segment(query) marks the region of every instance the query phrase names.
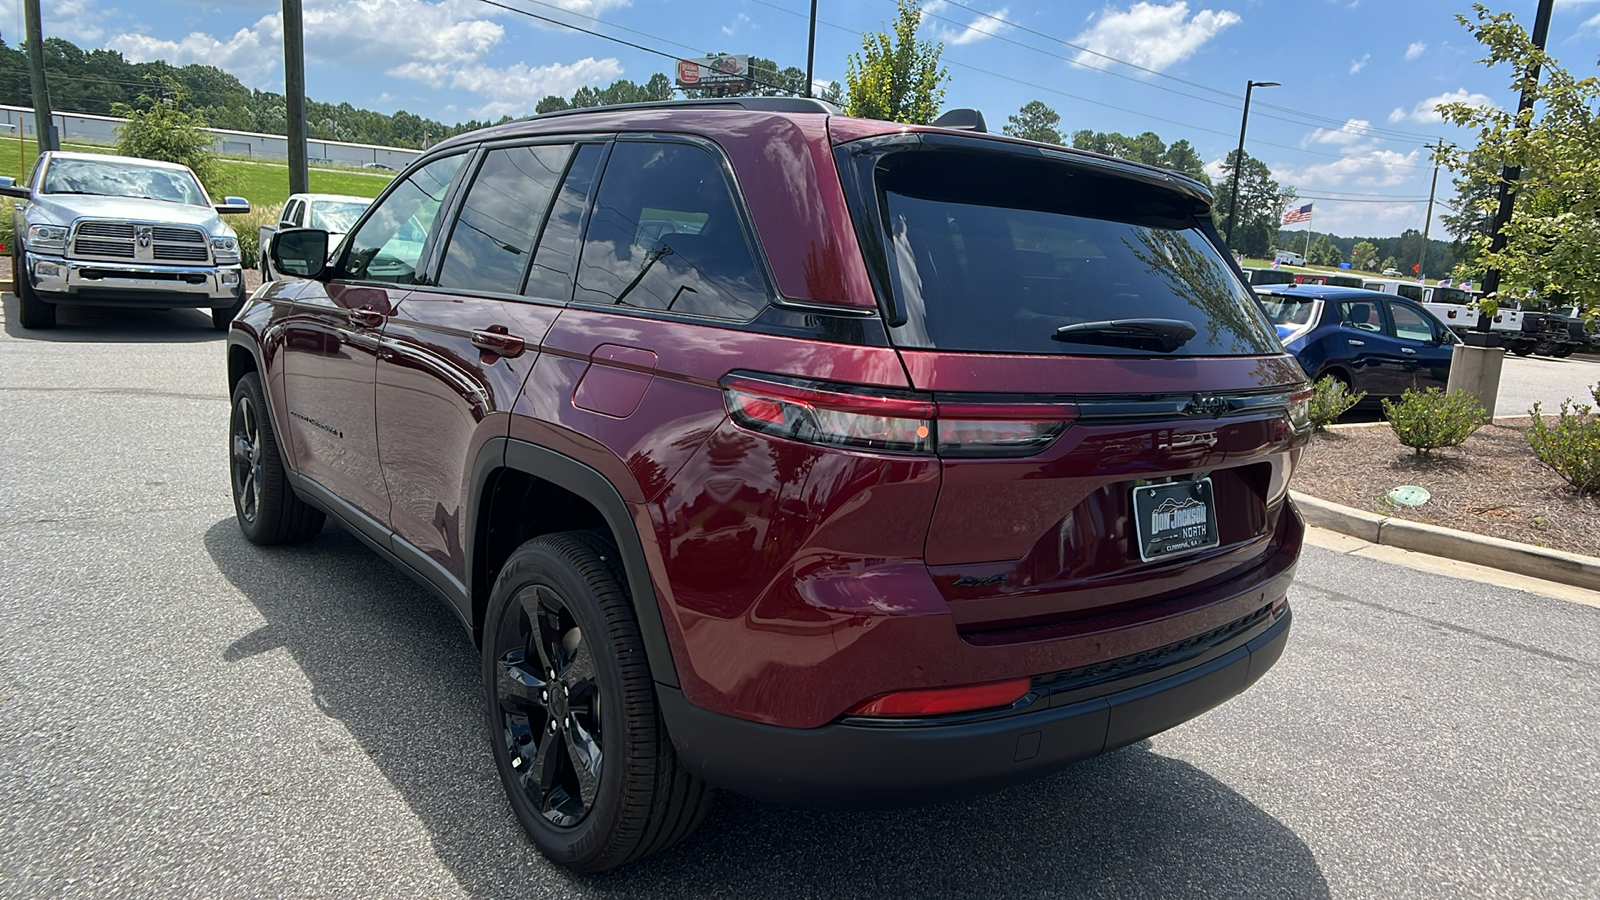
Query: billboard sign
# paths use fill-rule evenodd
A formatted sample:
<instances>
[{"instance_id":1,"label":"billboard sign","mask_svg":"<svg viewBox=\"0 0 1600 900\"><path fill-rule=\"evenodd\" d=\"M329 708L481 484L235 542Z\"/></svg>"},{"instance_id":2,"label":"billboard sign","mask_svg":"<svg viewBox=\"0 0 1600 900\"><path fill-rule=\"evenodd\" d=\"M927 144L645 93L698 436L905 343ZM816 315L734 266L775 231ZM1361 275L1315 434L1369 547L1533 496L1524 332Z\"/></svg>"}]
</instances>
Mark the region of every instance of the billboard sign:
<instances>
[{"instance_id":1,"label":"billboard sign","mask_svg":"<svg viewBox=\"0 0 1600 900\"><path fill-rule=\"evenodd\" d=\"M721 87L742 87L750 82L749 55L719 55L708 57L679 60L677 67L677 88L682 89L715 89Z\"/></svg>"}]
</instances>

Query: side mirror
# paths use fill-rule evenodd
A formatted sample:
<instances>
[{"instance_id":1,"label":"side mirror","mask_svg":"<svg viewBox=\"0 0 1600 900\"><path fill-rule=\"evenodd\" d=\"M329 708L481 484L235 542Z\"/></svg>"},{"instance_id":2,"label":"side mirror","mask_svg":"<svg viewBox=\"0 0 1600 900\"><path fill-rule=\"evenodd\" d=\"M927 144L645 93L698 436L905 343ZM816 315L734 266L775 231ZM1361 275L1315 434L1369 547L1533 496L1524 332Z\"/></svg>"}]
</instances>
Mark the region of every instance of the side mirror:
<instances>
[{"instance_id":1,"label":"side mirror","mask_svg":"<svg viewBox=\"0 0 1600 900\"><path fill-rule=\"evenodd\" d=\"M8 196L25 200L31 199L31 191L26 187L17 184L14 178L6 176L0 176L0 195Z\"/></svg>"},{"instance_id":2,"label":"side mirror","mask_svg":"<svg viewBox=\"0 0 1600 900\"><path fill-rule=\"evenodd\" d=\"M225 196L222 203L215 206L215 211L220 214L245 214L251 212L251 204L245 198L233 196Z\"/></svg>"},{"instance_id":3,"label":"side mirror","mask_svg":"<svg viewBox=\"0 0 1600 900\"><path fill-rule=\"evenodd\" d=\"M275 269L288 275L315 280L327 267L329 234L319 229L293 228L276 232L271 241L269 257Z\"/></svg>"}]
</instances>

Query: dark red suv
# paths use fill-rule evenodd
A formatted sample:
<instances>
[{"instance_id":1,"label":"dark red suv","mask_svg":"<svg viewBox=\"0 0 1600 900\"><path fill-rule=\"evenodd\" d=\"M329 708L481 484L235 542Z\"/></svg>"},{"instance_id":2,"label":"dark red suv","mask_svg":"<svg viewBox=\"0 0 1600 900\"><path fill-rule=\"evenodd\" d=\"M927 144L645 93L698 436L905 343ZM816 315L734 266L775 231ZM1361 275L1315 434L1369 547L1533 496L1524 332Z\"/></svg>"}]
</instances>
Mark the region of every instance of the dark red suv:
<instances>
[{"instance_id":1,"label":"dark red suv","mask_svg":"<svg viewBox=\"0 0 1600 900\"><path fill-rule=\"evenodd\" d=\"M261 545L309 539L329 515L447 602L481 646L490 739L513 808L542 852L576 870L601 870L671 847L703 818L713 786L783 802L868 806L923 803L1023 782L1178 724L1244 690L1278 659L1290 624L1285 600L1304 530L1286 488L1307 433L1305 375L1279 343L1211 225L1207 189L1173 172L980 132L849 119L817 101L751 98L552 113L458 137L431 149L390 187L330 257L324 232L284 230L270 248L277 269L304 277L265 285L235 320L228 340L233 491L243 534Z\"/></svg>"}]
</instances>

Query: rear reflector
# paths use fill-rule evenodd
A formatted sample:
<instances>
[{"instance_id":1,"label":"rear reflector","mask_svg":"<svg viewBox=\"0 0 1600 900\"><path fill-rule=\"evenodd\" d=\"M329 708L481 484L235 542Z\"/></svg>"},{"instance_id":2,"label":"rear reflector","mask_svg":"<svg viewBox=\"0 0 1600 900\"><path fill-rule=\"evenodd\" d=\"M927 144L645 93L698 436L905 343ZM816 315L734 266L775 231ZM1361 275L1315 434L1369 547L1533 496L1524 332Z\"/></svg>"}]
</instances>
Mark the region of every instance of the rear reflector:
<instances>
[{"instance_id":1,"label":"rear reflector","mask_svg":"<svg viewBox=\"0 0 1600 900\"><path fill-rule=\"evenodd\" d=\"M898 692L881 696L858 705L849 711L849 715L871 717L920 717L956 713L1011 706L1028 692L1032 681L1025 678L1003 682L927 690Z\"/></svg>"}]
</instances>

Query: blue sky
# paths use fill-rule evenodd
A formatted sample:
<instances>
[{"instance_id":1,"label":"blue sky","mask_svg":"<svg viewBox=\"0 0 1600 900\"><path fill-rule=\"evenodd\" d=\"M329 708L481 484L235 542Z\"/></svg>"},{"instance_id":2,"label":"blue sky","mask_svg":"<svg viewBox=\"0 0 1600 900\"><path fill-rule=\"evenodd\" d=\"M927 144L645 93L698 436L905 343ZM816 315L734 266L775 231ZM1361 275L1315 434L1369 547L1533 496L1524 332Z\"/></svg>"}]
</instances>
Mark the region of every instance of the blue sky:
<instances>
[{"instance_id":1,"label":"blue sky","mask_svg":"<svg viewBox=\"0 0 1600 900\"><path fill-rule=\"evenodd\" d=\"M946 105L979 107L996 131L1024 102L1039 99L1062 114L1062 130L1153 131L1169 142L1186 137L1212 165L1236 144L1245 81L1279 81L1284 86L1255 92L1247 148L1304 197L1316 198L1313 228L1348 235L1391 235L1422 226L1432 168L1423 142L1469 140L1431 111L1441 98L1512 106L1508 75L1475 63L1482 54L1453 16L1470 4L1424 0L1093 0L930 0L922 36L942 42L950 75ZM528 114L539 97L624 77L641 81L672 64L659 56L515 14L476 0L304 0L308 91L314 98L389 111L402 109L446 121ZM131 59L217 64L256 88L282 90L280 0L45 0L45 32L85 46L115 48ZM749 53L804 67L808 0L498 0L673 54ZM882 29L894 13L893 0L820 0L816 58L818 80L842 79L847 54L860 50L862 31ZM1549 50L1579 76L1594 75L1600 51L1600 0L1557 0ZM18 0L0 0L0 27L9 42L21 33ZM1535 0L1491 3L1531 25ZM1447 173L1441 175L1441 196L1450 199ZM1433 234L1443 235L1436 208Z\"/></svg>"}]
</instances>

